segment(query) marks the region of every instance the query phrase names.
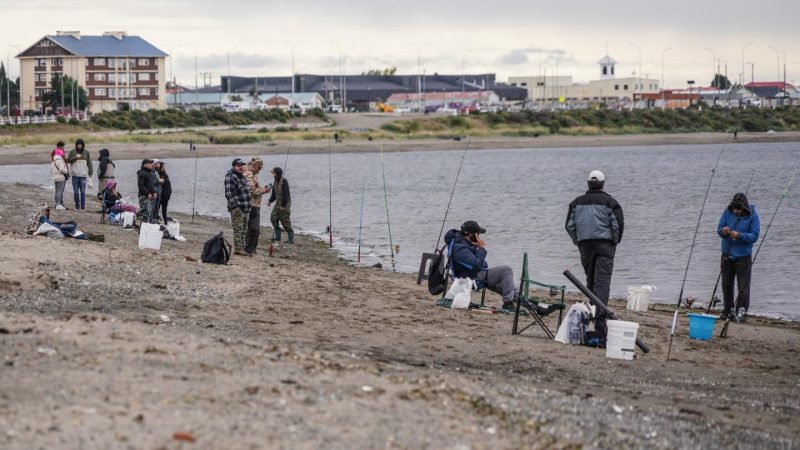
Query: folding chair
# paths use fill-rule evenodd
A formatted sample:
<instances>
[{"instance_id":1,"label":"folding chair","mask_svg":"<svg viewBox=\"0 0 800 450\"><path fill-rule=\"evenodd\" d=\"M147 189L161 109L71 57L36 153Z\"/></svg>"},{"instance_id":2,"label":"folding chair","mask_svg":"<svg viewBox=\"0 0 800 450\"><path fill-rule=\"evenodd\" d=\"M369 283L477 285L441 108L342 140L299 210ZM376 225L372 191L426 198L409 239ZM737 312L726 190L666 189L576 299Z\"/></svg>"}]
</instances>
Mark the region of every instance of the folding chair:
<instances>
[{"instance_id":1,"label":"folding chair","mask_svg":"<svg viewBox=\"0 0 800 450\"><path fill-rule=\"evenodd\" d=\"M451 257L453 240L447 247L447 260L445 270L448 276L445 282L443 297L436 303L442 306L450 306L446 304L444 296L447 294L449 281L455 279L455 274L452 268L452 263L460 264L461 265L469 270L473 270L473 266L460 261L455 260ZM475 292L481 291L481 302L478 308L485 308L486 283L483 280L476 278L475 281L477 288ZM473 308L472 303L469 308ZM481 272L485 271L483 268Z\"/></svg>"},{"instance_id":2,"label":"folding chair","mask_svg":"<svg viewBox=\"0 0 800 450\"><path fill-rule=\"evenodd\" d=\"M534 324L538 324L550 339L554 339L554 334L543 320L544 317L554 312L558 311L559 314L557 328L561 324L563 313L565 306L565 286L551 285L534 280L529 277L528 266L528 254L524 253L522 272L517 304L515 310L512 332L513 335L520 334ZM525 308L534 320L526 326L519 328L519 319L521 312L521 308ZM550 298L536 297L531 288L531 286L549 289Z\"/></svg>"}]
</instances>

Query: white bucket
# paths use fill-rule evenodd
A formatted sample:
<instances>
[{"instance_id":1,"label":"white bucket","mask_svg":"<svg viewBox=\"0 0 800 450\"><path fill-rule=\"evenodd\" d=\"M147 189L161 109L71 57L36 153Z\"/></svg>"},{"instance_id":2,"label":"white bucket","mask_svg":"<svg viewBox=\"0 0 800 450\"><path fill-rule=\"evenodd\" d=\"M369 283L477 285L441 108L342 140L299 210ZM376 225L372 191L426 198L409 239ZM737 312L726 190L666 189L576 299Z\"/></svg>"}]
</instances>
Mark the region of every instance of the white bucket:
<instances>
[{"instance_id":1,"label":"white bucket","mask_svg":"<svg viewBox=\"0 0 800 450\"><path fill-rule=\"evenodd\" d=\"M626 307L628 310L639 311L646 311L648 310L652 288L641 286L643 287L627 286L627 303Z\"/></svg>"},{"instance_id":2,"label":"white bucket","mask_svg":"<svg viewBox=\"0 0 800 450\"><path fill-rule=\"evenodd\" d=\"M607 320L607 327L606 357L619 359L632 360L635 354L636 338L639 324L635 322L622 321L616 320Z\"/></svg>"},{"instance_id":3,"label":"white bucket","mask_svg":"<svg viewBox=\"0 0 800 450\"><path fill-rule=\"evenodd\" d=\"M159 250L160 248L163 235L159 225L146 223L142 223L140 228L139 241L139 249L150 249Z\"/></svg>"}]
</instances>

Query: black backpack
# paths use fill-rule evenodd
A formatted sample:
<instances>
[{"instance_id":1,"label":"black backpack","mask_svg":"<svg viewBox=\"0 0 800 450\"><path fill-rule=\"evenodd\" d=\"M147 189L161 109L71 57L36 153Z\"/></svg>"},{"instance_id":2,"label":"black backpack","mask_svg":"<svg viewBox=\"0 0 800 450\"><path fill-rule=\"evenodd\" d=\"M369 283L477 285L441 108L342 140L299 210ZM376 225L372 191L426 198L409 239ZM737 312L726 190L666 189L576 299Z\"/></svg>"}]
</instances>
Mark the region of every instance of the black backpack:
<instances>
[{"instance_id":1,"label":"black backpack","mask_svg":"<svg viewBox=\"0 0 800 450\"><path fill-rule=\"evenodd\" d=\"M436 255L432 260L428 277L428 290L431 295L438 295L444 292L447 278L446 267L446 258L444 254L443 255L445 247L440 250L436 249Z\"/></svg>"},{"instance_id":2,"label":"black backpack","mask_svg":"<svg viewBox=\"0 0 800 450\"><path fill-rule=\"evenodd\" d=\"M223 238L223 232L220 232L207 241L204 245L201 257L202 262L206 263L223 264L228 264L231 253L231 245Z\"/></svg>"}]
</instances>

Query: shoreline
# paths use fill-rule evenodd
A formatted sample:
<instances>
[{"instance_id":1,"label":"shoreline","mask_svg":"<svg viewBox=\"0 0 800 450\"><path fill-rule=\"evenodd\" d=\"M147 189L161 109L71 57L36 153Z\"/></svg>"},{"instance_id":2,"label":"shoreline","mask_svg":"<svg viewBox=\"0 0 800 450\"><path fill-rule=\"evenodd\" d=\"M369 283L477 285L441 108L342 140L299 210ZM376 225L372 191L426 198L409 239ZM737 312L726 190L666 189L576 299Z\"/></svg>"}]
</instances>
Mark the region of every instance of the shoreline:
<instances>
[{"instance_id":1,"label":"shoreline","mask_svg":"<svg viewBox=\"0 0 800 450\"><path fill-rule=\"evenodd\" d=\"M470 149L478 150L489 149L534 149L551 148L680 145L693 145L789 142L800 142L800 132L762 133L743 133L738 134L737 140L733 141L729 133L648 134L626 135L606 135L586 136L548 135L537 137L504 137L470 138ZM328 152L328 142L323 140L292 140L284 139L256 144L217 145L197 143L198 157L212 157L254 155L272 155L285 154L291 141L293 154L319 154ZM422 139L397 137L399 139L376 139L372 141L361 139L345 139L342 143L331 146L334 153L376 152L382 145L385 152L435 151L442 150L464 150L467 140L439 139ZM194 153L188 151L188 144L183 143L145 144L106 144L91 141L91 136L87 136L87 147L95 159L100 148L109 148L113 160L137 160L156 157L160 159L183 158L195 158ZM56 141L51 145L35 145L31 146L5 145L0 148L0 165L32 164L48 162L50 153Z\"/></svg>"},{"instance_id":2,"label":"shoreline","mask_svg":"<svg viewBox=\"0 0 800 450\"><path fill-rule=\"evenodd\" d=\"M187 242L163 241L160 252L136 250L137 234L117 226L100 224L95 202L87 198L88 211L52 211L54 220L75 220L83 231L104 234L105 242L24 236L20 231L35 205L53 193L28 185L0 183L0 243L8 252L0 264L0 394L0 447L11 448L85 447L88 435L97 446L174 447L174 433L189 433L200 447L351 448L583 448L796 448L800 443L795 431L800 427L800 396L792 380L797 378L800 324L754 317L744 324L732 324L727 339L688 340L685 310L681 312L670 363L665 362L673 308L654 304L648 312L627 311L619 300L611 303L622 318L639 323L639 335L653 350L632 361L606 359L603 350L554 343L535 326L520 336L511 335L512 316L455 311L435 306L435 299L411 275L358 267L337 258L325 244L299 234L299 246L276 245L276 257L268 257L264 234L256 258L233 257L229 267L197 263L204 241L221 229L230 237L227 220L176 214ZM499 306L500 297L488 292L487 304ZM544 318L554 329L556 316Z\"/></svg>"}]
</instances>

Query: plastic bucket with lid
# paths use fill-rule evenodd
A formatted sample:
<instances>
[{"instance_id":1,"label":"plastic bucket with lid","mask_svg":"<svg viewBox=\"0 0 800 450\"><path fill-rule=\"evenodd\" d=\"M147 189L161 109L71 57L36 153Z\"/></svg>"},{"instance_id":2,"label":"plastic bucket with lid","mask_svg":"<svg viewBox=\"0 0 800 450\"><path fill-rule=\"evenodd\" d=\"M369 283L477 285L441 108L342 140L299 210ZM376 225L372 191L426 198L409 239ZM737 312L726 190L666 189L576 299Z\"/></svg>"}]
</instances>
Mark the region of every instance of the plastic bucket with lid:
<instances>
[{"instance_id":1,"label":"plastic bucket with lid","mask_svg":"<svg viewBox=\"0 0 800 450\"><path fill-rule=\"evenodd\" d=\"M703 314L688 313L689 321L689 338L691 339L706 340L707 341L711 339L717 318L718 316Z\"/></svg>"},{"instance_id":2,"label":"plastic bucket with lid","mask_svg":"<svg viewBox=\"0 0 800 450\"><path fill-rule=\"evenodd\" d=\"M636 340L639 324L635 322L622 321L618 320L609 320L606 322L607 326L606 357L621 359L632 360L635 354Z\"/></svg>"}]
</instances>

